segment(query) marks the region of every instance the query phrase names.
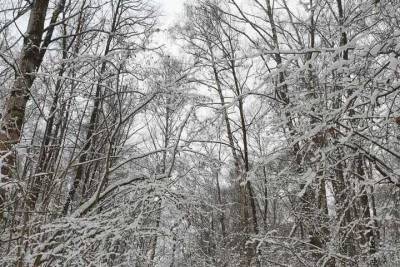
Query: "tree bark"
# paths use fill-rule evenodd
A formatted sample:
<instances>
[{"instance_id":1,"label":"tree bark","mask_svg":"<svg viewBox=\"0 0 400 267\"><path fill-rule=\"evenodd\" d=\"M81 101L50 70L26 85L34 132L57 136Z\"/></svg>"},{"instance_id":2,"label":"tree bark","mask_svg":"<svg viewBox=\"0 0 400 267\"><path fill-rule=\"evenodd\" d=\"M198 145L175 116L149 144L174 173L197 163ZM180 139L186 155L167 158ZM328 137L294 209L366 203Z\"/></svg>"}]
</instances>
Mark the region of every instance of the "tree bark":
<instances>
[{"instance_id":1,"label":"tree bark","mask_svg":"<svg viewBox=\"0 0 400 267\"><path fill-rule=\"evenodd\" d=\"M18 60L17 67L18 71L6 102L0 127L0 173L2 182L8 182L13 174L13 170L15 166L15 156L14 145L19 143L22 133L22 129L26 106L30 95L29 91L36 77L35 73L40 66L44 53L40 50L46 15L49 3L49 0L36 0L33 3L27 28L27 31L24 37L24 44ZM1 187L0 198L0 221L3 217L5 197L6 197L7 190Z\"/></svg>"}]
</instances>

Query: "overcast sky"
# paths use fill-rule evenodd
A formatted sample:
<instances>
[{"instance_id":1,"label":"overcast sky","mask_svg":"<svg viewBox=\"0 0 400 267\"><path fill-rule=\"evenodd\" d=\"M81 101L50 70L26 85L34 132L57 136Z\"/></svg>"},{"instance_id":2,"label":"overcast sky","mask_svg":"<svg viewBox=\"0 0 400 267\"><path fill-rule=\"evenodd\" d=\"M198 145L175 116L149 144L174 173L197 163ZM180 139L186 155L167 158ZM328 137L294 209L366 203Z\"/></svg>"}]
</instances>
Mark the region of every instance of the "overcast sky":
<instances>
[{"instance_id":1,"label":"overcast sky","mask_svg":"<svg viewBox=\"0 0 400 267\"><path fill-rule=\"evenodd\" d=\"M177 22L180 17L182 17L184 3L187 0L155 0L155 2L159 3L160 8L160 12L162 15L159 20L160 24L159 27L163 30L156 34L154 40L157 45L163 45L164 49L170 54L179 55L179 48L175 42L170 37L167 30Z\"/></svg>"},{"instance_id":2,"label":"overcast sky","mask_svg":"<svg viewBox=\"0 0 400 267\"><path fill-rule=\"evenodd\" d=\"M160 21L163 25L164 26L171 26L176 19L178 18L180 13L182 13L183 9L183 4L186 0L155 0L160 3L161 11L164 15L160 20Z\"/></svg>"}]
</instances>

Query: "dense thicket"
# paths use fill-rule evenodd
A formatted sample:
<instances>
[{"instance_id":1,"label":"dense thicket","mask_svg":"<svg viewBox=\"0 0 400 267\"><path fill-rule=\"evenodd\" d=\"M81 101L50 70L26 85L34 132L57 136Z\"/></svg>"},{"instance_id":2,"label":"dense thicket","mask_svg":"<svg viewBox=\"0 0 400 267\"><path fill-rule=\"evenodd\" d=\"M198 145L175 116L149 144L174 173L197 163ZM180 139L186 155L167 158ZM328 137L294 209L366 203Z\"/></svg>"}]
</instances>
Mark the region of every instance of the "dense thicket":
<instances>
[{"instance_id":1,"label":"dense thicket","mask_svg":"<svg viewBox=\"0 0 400 267\"><path fill-rule=\"evenodd\" d=\"M396 266L400 264L400 19L399 1L323 0L251 0L197 0L186 3L184 15L172 28L165 31L156 4L145 0L4 0L0 5L0 102L3 106L0 127L0 266Z\"/></svg>"}]
</instances>

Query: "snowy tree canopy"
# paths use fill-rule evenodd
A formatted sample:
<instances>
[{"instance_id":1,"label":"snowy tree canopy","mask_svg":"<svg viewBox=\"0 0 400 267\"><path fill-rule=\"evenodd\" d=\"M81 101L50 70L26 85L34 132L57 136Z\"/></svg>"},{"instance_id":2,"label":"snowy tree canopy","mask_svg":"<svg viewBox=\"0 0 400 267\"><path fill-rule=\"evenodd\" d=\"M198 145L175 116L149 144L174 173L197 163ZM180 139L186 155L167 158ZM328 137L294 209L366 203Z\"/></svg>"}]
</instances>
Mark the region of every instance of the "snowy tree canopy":
<instances>
[{"instance_id":1,"label":"snowy tree canopy","mask_svg":"<svg viewBox=\"0 0 400 267\"><path fill-rule=\"evenodd\" d=\"M400 2L385 0L248 0L186 0L174 19L164 15L168 0L2 0L0 8L0 266L226 266L400 266Z\"/></svg>"}]
</instances>

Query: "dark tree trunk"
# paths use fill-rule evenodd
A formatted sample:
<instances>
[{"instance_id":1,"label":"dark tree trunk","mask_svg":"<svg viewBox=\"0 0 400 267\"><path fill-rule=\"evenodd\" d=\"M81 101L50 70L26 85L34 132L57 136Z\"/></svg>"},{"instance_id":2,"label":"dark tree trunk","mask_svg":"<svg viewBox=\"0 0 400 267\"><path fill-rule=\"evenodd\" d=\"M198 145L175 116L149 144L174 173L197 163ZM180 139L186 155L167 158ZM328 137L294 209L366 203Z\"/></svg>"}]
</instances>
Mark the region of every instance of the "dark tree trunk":
<instances>
[{"instance_id":1,"label":"dark tree trunk","mask_svg":"<svg viewBox=\"0 0 400 267\"><path fill-rule=\"evenodd\" d=\"M42 40L42 36L44 32L44 26L49 0L38 0L33 3L22 50L18 62L18 71L10 92L6 101L0 128L0 156L2 159L0 172L2 177L2 181L6 182L7 180L11 179L12 173L15 166L15 155L12 147L19 142L21 137L23 122L25 115L26 105L30 97L30 89L36 77L35 73L40 66L44 53L40 49ZM2 218L6 193L4 189L0 189L0 218Z\"/></svg>"}]
</instances>

